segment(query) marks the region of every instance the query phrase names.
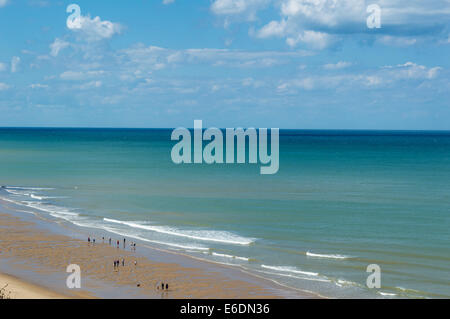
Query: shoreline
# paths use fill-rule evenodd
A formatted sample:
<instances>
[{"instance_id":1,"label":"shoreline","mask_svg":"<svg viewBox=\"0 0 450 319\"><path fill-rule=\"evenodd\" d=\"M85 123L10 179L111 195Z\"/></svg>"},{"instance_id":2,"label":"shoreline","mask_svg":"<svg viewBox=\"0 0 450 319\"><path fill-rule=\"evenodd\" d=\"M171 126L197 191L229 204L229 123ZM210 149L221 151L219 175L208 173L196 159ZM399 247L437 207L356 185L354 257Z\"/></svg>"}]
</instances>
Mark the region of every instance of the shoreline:
<instances>
[{"instance_id":1,"label":"shoreline","mask_svg":"<svg viewBox=\"0 0 450 319\"><path fill-rule=\"evenodd\" d=\"M42 274L39 284L51 277L51 273L56 273L60 278L48 280L54 284L42 284L42 289L61 297L84 298L174 298L178 299L189 298L206 299L210 298L227 299L280 298L324 298L313 293L284 286L270 279L249 273L242 269L151 246L147 244L139 244L139 253L122 249L122 241L120 250L98 240L95 246L82 240L85 230L70 226L60 221L54 222L36 214L21 214L19 209L12 209L18 205L0 200L0 228L8 228L8 234L0 231L0 259L4 269L5 263L14 264L12 274L25 284L38 273ZM82 269L84 282L82 293L76 293L64 287L66 278L65 265L79 263ZM113 269L113 259L126 260L126 266L117 270ZM154 288L162 282L170 283L169 291L162 291ZM28 268L28 279L20 274L19 268ZM5 240L9 240L11 247L5 246ZM43 247L43 243L51 243L51 246ZM137 267L132 264L137 260Z\"/></svg>"}]
</instances>

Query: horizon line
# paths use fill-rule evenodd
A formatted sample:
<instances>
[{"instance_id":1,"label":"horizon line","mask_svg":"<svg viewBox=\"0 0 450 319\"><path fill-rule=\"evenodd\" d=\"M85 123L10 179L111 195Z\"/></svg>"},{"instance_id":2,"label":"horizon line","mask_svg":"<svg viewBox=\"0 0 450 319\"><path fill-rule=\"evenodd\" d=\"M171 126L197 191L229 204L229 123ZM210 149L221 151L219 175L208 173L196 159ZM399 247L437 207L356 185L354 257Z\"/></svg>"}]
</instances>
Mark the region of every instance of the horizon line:
<instances>
[{"instance_id":1,"label":"horizon line","mask_svg":"<svg viewBox=\"0 0 450 319\"><path fill-rule=\"evenodd\" d=\"M3 129L86 129L99 130L103 129L108 130L121 130L119 129L128 130L173 130L179 127L107 127L69 126L4 126L0 126L0 130ZM298 131L374 131L372 132L379 131L404 132L450 132L450 129L390 129L368 128L277 128L281 131L283 130ZM257 127L233 127L236 128L241 128L246 129L251 128L260 129ZM190 130L194 130L194 127L185 127ZM276 129L274 128L264 127L270 129ZM225 128L218 128L223 130L227 128ZM209 127L205 127L202 129L206 129Z\"/></svg>"}]
</instances>

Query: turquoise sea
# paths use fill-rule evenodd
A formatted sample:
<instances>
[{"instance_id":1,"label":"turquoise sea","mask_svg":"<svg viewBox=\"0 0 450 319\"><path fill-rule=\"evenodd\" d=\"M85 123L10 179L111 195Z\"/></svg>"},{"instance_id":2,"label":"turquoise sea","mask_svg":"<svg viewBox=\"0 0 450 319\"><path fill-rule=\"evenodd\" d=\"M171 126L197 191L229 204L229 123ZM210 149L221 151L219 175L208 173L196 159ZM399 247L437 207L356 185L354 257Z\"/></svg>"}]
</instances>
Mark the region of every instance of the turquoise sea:
<instances>
[{"instance_id":1,"label":"turquoise sea","mask_svg":"<svg viewBox=\"0 0 450 319\"><path fill-rule=\"evenodd\" d=\"M25 210L32 210L76 226L133 238L143 243L242 268L254 274L272 279L289 286L316 292L328 297L411 298L450 298L450 132L280 130L280 169L276 175L259 175L260 164L210 165L174 165L169 154L175 142L170 140L171 129L28 129L0 128L0 170L1 198L21 204ZM366 288L368 264L378 264L381 269L381 289Z\"/></svg>"}]
</instances>

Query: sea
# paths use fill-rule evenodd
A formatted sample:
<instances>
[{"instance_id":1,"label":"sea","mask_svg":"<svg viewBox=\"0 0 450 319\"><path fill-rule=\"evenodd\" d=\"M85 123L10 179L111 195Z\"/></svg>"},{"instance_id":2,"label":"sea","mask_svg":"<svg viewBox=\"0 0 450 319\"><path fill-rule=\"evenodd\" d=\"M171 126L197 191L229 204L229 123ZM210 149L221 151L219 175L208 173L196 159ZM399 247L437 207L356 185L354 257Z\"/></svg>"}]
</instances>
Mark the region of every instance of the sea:
<instances>
[{"instance_id":1,"label":"sea","mask_svg":"<svg viewBox=\"0 0 450 319\"><path fill-rule=\"evenodd\" d=\"M281 130L279 140L279 173L272 175L260 175L260 164L173 164L170 151L176 142L171 140L172 129L112 129L0 128L0 198L21 205L24 212L31 211L87 231L104 232L106 236L126 236L136 242L239 268L253 275L269 279L286 286L333 298L450 298L450 132L446 131ZM373 276L378 276L380 287L373 287ZM373 274L374 264L380 271Z\"/></svg>"}]
</instances>

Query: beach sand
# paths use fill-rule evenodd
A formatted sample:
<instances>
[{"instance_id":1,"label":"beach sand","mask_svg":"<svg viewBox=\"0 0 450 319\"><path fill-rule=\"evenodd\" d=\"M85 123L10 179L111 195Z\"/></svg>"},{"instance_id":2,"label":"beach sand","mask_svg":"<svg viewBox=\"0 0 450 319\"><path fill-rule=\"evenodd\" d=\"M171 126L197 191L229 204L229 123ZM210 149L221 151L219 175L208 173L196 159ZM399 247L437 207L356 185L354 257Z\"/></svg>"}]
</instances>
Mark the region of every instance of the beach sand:
<instances>
[{"instance_id":1,"label":"beach sand","mask_svg":"<svg viewBox=\"0 0 450 319\"><path fill-rule=\"evenodd\" d=\"M0 289L3 288L2 293L3 298L8 299L64 299L69 298L62 294L57 293L49 289L44 288L19 279L8 275L0 274Z\"/></svg>"},{"instance_id":2,"label":"beach sand","mask_svg":"<svg viewBox=\"0 0 450 319\"><path fill-rule=\"evenodd\" d=\"M165 263L157 262L131 251L124 250L121 242L120 248L109 246L105 237L105 243L98 239L96 244L89 244L85 241L39 229L33 222L24 220L18 216L0 212L0 261L8 261L16 271L20 269L26 272L39 275L40 283L48 278L49 283L46 288L38 286L10 276L1 269L0 285L8 284L7 290L12 291L11 298L97 298L95 291L108 290L114 291L113 298L227 298L235 299L250 298L280 298L274 291L250 282L239 280L233 280L220 274L220 267L217 271L183 267L176 263ZM82 277L82 290L70 290L66 287L65 280L69 274L65 270L70 263L80 265ZM161 282L169 283L169 290L164 292L157 288ZM113 261L119 259L121 263L119 269L114 269ZM54 280L55 274L59 274L59 280ZM125 261L125 268L122 264L123 257Z\"/></svg>"}]
</instances>

